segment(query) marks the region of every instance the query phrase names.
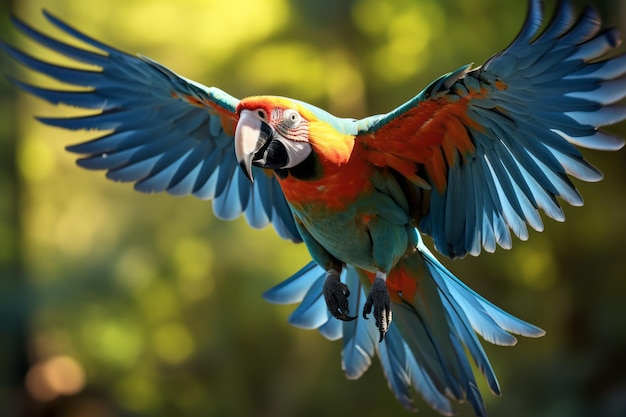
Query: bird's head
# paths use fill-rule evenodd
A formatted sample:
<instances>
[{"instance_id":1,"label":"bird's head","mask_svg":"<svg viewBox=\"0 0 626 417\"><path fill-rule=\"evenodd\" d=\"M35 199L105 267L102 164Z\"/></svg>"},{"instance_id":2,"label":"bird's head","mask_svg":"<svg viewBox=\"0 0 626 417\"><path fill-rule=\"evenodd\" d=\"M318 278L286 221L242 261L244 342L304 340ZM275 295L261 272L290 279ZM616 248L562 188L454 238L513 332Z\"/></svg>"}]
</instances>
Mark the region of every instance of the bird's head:
<instances>
[{"instance_id":1,"label":"bird's head","mask_svg":"<svg viewBox=\"0 0 626 417\"><path fill-rule=\"evenodd\" d=\"M251 181L253 181L252 170L252 165L270 169L279 170L292 168L303 162L311 155L312 149L309 139L309 128L312 116L306 109L294 102L278 97L253 97L242 100L237 109L239 117L235 133L235 146L236 156L240 166Z\"/></svg>"}]
</instances>

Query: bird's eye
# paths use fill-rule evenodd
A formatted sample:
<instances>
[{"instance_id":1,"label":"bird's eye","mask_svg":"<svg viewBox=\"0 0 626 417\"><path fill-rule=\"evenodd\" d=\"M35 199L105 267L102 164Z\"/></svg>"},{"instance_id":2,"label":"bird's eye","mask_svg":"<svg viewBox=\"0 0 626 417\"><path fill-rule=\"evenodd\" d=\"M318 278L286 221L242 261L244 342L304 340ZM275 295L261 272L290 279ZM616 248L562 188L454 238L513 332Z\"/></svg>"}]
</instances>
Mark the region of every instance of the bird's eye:
<instances>
[{"instance_id":1,"label":"bird's eye","mask_svg":"<svg viewBox=\"0 0 626 417\"><path fill-rule=\"evenodd\" d=\"M289 127L293 127L297 126L300 122L301 118L300 114L295 110L291 109L289 109L284 112L283 117L283 123Z\"/></svg>"},{"instance_id":2,"label":"bird's eye","mask_svg":"<svg viewBox=\"0 0 626 417\"><path fill-rule=\"evenodd\" d=\"M257 112L258 115L261 119L266 120L267 118L266 116L266 112L264 110L261 109L257 110Z\"/></svg>"}]
</instances>

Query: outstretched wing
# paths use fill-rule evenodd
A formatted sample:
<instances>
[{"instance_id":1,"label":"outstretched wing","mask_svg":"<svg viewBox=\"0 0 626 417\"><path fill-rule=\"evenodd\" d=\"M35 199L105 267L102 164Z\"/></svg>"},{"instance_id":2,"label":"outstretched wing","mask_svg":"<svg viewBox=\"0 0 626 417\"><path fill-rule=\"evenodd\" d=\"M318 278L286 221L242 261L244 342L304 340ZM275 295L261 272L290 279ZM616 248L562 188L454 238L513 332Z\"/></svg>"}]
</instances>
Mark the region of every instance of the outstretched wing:
<instances>
[{"instance_id":1,"label":"outstretched wing","mask_svg":"<svg viewBox=\"0 0 626 417\"><path fill-rule=\"evenodd\" d=\"M416 206L414 212L421 230L434 238L436 249L448 256L477 255L481 250L494 251L497 244L507 249L512 246L510 230L523 241L528 237L527 224L540 232L543 228L539 208L554 220L563 221L564 217L556 196L573 205L582 205L583 201L567 174L585 181L599 181L603 175L587 162L575 146L603 150L617 150L623 146L624 140L596 130L596 128L626 119L626 108L611 105L626 96L626 55L600 60L606 53L620 44L617 30L600 31L602 22L594 9L588 7L577 21L569 4L562 2L549 26L538 36L543 16L540 0L532 0L524 27L511 45L478 68L463 67L438 79L413 99L387 114L362 120L359 140L368 148L370 161L377 166L393 168L411 182L409 189Z\"/></svg>"},{"instance_id":2,"label":"outstretched wing","mask_svg":"<svg viewBox=\"0 0 626 417\"><path fill-rule=\"evenodd\" d=\"M142 56L131 56L88 37L45 12L45 17L62 31L102 52L98 53L75 47L52 38L36 30L17 19L12 20L16 27L41 45L77 61L94 66L94 70L65 67L40 60L6 44L1 44L7 53L27 67L70 85L84 87L82 91L45 89L14 80L15 84L25 91L55 104L62 104L101 111L94 115L66 118L38 118L45 124L72 130L87 129L107 132L94 140L68 147L69 151L83 155L77 164L87 169L106 170L108 179L134 183L137 190L144 192L166 191L174 195L194 195L202 199L213 200L214 214L223 219L233 219L243 213L251 226L260 228L272 223L280 236L297 242L301 241L285 198L273 175L256 168L254 184L250 183L237 166L234 150L233 132L236 121L235 109L239 100L216 88L209 88L179 76L156 62Z\"/></svg>"}]
</instances>

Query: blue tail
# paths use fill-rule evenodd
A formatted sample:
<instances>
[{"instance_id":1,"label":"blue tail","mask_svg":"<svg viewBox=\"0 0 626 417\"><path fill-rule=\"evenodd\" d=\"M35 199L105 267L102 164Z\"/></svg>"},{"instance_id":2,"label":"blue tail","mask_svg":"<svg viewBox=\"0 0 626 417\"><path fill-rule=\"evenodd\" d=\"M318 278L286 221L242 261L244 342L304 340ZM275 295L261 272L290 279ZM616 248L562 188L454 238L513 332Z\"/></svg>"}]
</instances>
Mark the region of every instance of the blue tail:
<instances>
[{"instance_id":1,"label":"blue tail","mask_svg":"<svg viewBox=\"0 0 626 417\"><path fill-rule=\"evenodd\" d=\"M368 369L375 354L379 357L389 387L405 408L415 411L411 387L433 408L445 415L453 415L451 400L470 403L479 417L487 414L469 361L470 357L485 377L492 392L499 396L500 389L494 372L476 334L493 344L510 346L516 343L515 334L530 337L542 336L544 331L513 316L497 307L466 286L440 263L419 239L416 253L403 261L403 266L421 277L418 294L413 302L393 303L393 321L384 341L378 344L379 333L373 320L363 320L359 314L367 297L358 271L349 265L341 277L356 297L350 296L351 314L360 317L352 322L342 322L332 317L327 309L322 292L325 275L324 270L312 262L285 281L267 291L264 296L267 301L281 304L300 303L289 319L290 324L307 329L318 329L329 340L343 338L342 367L348 379L357 379ZM428 303L428 310L422 307Z\"/></svg>"}]
</instances>

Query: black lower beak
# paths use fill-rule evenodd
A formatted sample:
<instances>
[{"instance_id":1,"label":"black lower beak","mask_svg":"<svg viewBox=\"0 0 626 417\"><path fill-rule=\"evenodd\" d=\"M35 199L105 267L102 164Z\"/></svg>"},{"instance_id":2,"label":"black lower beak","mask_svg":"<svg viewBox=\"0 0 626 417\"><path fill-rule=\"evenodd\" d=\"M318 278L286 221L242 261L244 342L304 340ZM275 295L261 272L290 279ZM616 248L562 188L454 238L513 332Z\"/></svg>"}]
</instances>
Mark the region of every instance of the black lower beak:
<instances>
[{"instance_id":1,"label":"black lower beak","mask_svg":"<svg viewBox=\"0 0 626 417\"><path fill-rule=\"evenodd\" d=\"M258 118L250 110L242 110L240 117L235 133L235 149L236 157L241 168L249 179L253 182L252 167L253 163L256 165L264 166L265 162L263 156L270 145L273 134L271 127L266 123Z\"/></svg>"}]
</instances>

